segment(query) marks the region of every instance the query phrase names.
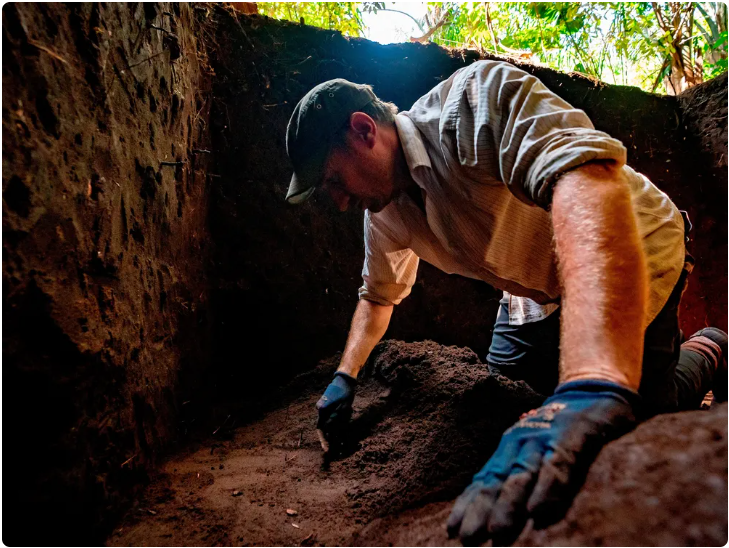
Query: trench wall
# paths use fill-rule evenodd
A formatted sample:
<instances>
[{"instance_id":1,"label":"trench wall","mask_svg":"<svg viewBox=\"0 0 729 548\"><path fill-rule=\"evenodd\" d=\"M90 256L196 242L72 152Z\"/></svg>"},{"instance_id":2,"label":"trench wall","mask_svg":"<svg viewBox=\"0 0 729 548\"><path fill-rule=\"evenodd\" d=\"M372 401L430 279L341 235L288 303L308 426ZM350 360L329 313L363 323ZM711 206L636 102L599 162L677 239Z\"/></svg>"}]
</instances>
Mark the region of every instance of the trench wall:
<instances>
[{"instance_id":1,"label":"trench wall","mask_svg":"<svg viewBox=\"0 0 729 548\"><path fill-rule=\"evenodd\" d=\"M181 414L209 354L209 313L204 266L208 238L206 224L208 187L204 169L209 155L193 153L193 149L209 149L205 89L209 89L199 35L204 31L192 4L16 4L3 7L3 401L4 543L14 545L100 544L100 526L128 498L163 448L182 435Z\"/></svg>"},{"instance_id":2,"label":"trench wall","mask_svg":"<svg viewBox=\"0 0 729 548\"><path fill-rule=\"evenodd\" d=\"M217 173L211 206L211 229L215 245L216 289L212 297L215 318L216 362L222 385L233 387L237 396L313 365L320 358L342 348L355 306L363 257L361 213L340 213L321 195L300 206L288 206L284 198L292 170L285 153L285 128L298 99L319 82L338 77L372 85L378 96L406 110L423 94L458 69L481 58L475 51L447 51L434 45L404 44L382 46L365 40L345 38L338 33L261 17L235 16L218 11L219 48L213 61L216 73L211 124ZM557 93L589 114L596 127L621 140L629 150L629 163L671 196L680 209L688 209L695 227L689 250L699 259L681 312L684 329L690 332L707 324L726 327L727 223L726 153L722 165L716 146L726 147L726 116L707 140L695 119L704 116L720 116L707 107L707 96L726 109L726 77L717 80L695 100L648 94L636 88L605 85L583 77L523 65ZM486 284L443 274L423 262L412 294L396 309L387 337L415 340L431 338L445 344L469 346L482 355L487 351L499 294Z\"/></svg>"}]
</instances>

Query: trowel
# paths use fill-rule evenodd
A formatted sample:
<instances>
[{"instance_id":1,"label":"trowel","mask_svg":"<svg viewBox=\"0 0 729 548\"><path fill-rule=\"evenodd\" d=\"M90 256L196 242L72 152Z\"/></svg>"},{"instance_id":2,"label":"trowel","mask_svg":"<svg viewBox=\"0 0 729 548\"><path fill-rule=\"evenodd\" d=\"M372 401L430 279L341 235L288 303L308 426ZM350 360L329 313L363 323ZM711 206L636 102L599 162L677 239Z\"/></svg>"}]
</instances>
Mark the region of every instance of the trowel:
<instances>
[{"instance_id":1,"label":"trowel","mask_svg":"<svg viewBox=\"0 0 729 548\"><path fill-rule=\"evenodd\" d=\"M316 430L318 438L322 448L325 453L328 453L330 448L329 443L326 438L324 432L320 429L317 428Z\"/></svg>"}]
</instances>

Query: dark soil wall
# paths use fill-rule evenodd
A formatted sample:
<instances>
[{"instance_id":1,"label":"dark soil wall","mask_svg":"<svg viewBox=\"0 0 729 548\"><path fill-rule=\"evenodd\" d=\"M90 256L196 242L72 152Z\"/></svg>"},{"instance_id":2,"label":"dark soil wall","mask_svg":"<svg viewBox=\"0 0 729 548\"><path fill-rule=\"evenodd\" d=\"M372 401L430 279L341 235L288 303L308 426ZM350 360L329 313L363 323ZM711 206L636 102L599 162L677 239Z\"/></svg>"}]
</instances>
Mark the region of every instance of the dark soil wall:
<instances>
[{"instance_id":1,"label":"dark soil wall","mask_svg":"<svg viewBox=\"0 0 729 548\"><path fill-rule=\"evenodd\" d=\"M696 170L687 174L682 195L694 227L690 249L696 258L697 265L683 300L682 317L684 329L691 333L706 325L717 325L727 330L727 208L728 204L727 169L727 72L715 79L690 89L678 97L681 110L681 118L688 147L685 162Z\"/></svg>"},{"instance_id":2,"label":"dark soil wall","mask_svg":"<svg viewBox=\"0 0 729 548\"><path fill-rule=\"evenodd\" d=\"M292 170L285 153L285 127L296 103L312 86L336 76L372 85L378 95L406 110L423 94L454 71L480 58L475 51L447 51L434 45L406 44L383 46L365 40L344 38L338 33L260 17L232 16L219 10L214 16L219 27L219 48L212 62L216 72L212 121L217 173L211 211L211 229L216 245L215 271L219 281L212 301L216 320L216 360L221 384L232 388L235 397L312 366L319 357L342 348L356 302L363 259L361 213L339 214L323 195L299 207L283 203ZM677 97L651 95L634 88L599 84L580 76L561 74L548 69L522 66L560 95L589 114L596 126L621 140L628 147L630 164L667 192L681 209L688 209L695 226L691 250L699 260L682 312L684 329L691 332L707 324L726 328L726 178L695 152L702 145L689 121L701 116L716 116L715 111L695 105L690 113ZM387 336L411 340L427 339L474 348L481 356L487 351L499 293L485 284L442 273L423 263L413 293L397 309ZM711 85L708 95L726 107L726 77ZM726 123L715 141L726 143Z\"/></svg>"},{"instance_id":3,"label":"dark soil wall","mask_svg":"<svg viewBox=\"0 0 729 548\"><path fill-rule=\"evenodd\" d=\"M313 366L319 358L342 348L357 299L363 256L361 212L340 215L324 196L317 196L301 207L291 207L283 202L291 171L285 151L285 126L298 99L320 81L341 76L374 84L377 92L403 106L411 105L419 95L463 65L462 58L452 58L437 47L382 46L363 40L347 40L337 33L272 21L262 17L234 17L218 11L219 49L211 61L217 74L211 123L219 179L214 180L211 230L216 246L216 276L220 279L213 300L216 319L216 361L220 366L221 384L232 388L236 396ZM470 345L481 353L486 351L498 294L488 286L453 277L449 278L425 264L412 294L395 314L390 334L407 339L431 338L447 343ZM454 313L468 307L469 315Z\"/></svg>"},{"instance_id":4,"label":"dark soil wall","mask_svg":"<svg viewBox=\"0 0 729 548\"><path fill-rule=\"evenodd\" d=\"M175 428L181 403L188 398L210 353L207 290L204 270L207 204L206 155L194 155L193 149L206 149L207 100L201 93L207 85L200 61L194 8L185 4L5 4L3 11L3 401L4 543L17 545L101 542L97 525L128 496L160 449L179 436Z\"/></svg>"}]
</instances>

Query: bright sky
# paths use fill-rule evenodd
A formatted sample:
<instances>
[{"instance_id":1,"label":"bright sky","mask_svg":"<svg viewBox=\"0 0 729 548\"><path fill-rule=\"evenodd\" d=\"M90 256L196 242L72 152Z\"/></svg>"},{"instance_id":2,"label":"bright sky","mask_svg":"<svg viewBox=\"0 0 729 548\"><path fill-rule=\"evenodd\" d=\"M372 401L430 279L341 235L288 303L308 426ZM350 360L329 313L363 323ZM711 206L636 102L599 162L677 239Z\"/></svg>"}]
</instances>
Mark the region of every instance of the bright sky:
<instances>
[{"instance_id":1,"label":"bright sky","mask_svg":"<svg viewBox=\"0 0 729 548\"><path fill-rule=\"evenodd\" d=\"M370 40L384 44L407 42L411 36L419 36L421 33L414 21L406 15L390 11L380 11L376 14L368 13L363 13L363 19L366 27L364 36ZM427 13L427 2L404 2L385 2L387 9L402 11L407 13L419 20Z\"/></svg>"}]
</instances>

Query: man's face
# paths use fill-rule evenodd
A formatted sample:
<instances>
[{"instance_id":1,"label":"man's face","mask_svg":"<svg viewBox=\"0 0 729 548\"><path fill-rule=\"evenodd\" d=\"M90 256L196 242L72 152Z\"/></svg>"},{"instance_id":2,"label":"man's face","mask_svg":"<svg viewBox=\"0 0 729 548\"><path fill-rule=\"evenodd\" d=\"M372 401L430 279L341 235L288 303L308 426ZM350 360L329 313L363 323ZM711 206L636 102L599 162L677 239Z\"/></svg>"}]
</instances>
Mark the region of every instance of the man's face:
<instances>
[{"instance_id":1,"label":"man's face","mask_svg":"<svg viewBox=\"0 0 729 548\"><path fill-rule=\"evenodd\" d=\"M379 212L391 202L396 189L394 157L390 141L384 131L368 116L362 113L354 113L352 117L345 144L334 148L329 157L325 169L324 180L321 188L329 194L341 212L350 208L367 209L373 212Z\"/></svg>"}]
</instances>

